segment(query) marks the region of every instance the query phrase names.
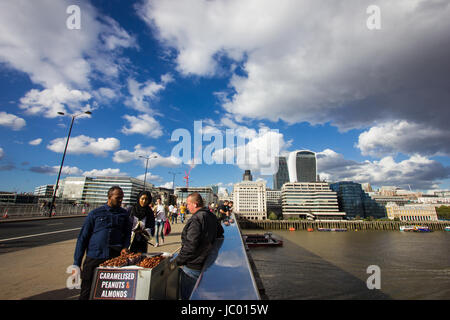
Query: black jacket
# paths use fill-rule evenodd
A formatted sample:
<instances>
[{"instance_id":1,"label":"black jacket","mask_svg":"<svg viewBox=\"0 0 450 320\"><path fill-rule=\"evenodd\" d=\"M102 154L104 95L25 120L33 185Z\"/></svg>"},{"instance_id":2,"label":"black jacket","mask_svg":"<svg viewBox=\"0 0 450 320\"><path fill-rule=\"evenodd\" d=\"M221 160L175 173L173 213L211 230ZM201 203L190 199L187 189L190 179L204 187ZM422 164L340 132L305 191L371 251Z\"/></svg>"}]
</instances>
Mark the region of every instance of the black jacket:
<instances>
[{"instance_id":1,"label":"black jacket","mask_svg":"<svg viewBox=\"0 0 450 320\"><path fill-rule=\"evenodd\" d=\"M207 208L202 208L194 214L188 221L183 230L181 235L182 245L181 249L175 261L176 261L177 265L185 265L190 268L198 270L202 269L204 262L213 248L214 239L223 237L224 230L214 214L210 212Z\"/></svg>"}]
</instances>

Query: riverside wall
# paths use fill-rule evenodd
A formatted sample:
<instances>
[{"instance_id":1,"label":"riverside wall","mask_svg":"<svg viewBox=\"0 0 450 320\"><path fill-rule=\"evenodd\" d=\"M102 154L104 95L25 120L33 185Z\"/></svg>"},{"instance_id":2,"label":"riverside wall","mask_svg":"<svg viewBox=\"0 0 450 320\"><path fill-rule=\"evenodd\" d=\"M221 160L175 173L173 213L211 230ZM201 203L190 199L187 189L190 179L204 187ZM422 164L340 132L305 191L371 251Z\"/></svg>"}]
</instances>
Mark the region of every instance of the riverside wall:
<instances>
[{"instance_id":1,"label":"riverside wall","mask_svg":"<svg viewBox=\"0 0 450 320\"><path fill-rule=\"evenodd\" d=\"M310 228L316 231L319 228L347 228L347 230L352 231L375 230L396 231L400 230L400 226L413 225L419 225L428 226L433 231L443 231L446 226L450 225L450 222L446 221L411 221L407 222L393 221L350 221L346 220L338 221L319 221L297 220L256 220L238 219L239 224L242 229L287 230L291 228L295 228L295 230L307 230Z\"/></svg>"}]
</instances>

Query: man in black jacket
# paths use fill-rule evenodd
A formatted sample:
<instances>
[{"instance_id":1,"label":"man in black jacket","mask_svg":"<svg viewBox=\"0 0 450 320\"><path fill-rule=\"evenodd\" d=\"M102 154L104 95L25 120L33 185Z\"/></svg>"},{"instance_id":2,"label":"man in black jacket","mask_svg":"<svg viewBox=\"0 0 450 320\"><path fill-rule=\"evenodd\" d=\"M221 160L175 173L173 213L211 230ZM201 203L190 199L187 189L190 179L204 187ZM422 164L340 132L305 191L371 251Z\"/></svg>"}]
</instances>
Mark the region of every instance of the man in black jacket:
<instances>
[{"instance_id":1,"label":"man in black jacket","mask_svg":"<svg viewBox=\"0 0 450 320\"><path fill-rule=\"evenodd\" d=\"M182 246L179 253L174 261L174 265L182 266L180 290L181 299L185 300L189 299L190 295L201 272L204 262L213 248L213 244L216 238L223 237L224 230L214 214L204 207L203 200L199 193L194 192L187 197L187 207L192 216L186 224L181 234Z\"/></svg>"}]
</instances>

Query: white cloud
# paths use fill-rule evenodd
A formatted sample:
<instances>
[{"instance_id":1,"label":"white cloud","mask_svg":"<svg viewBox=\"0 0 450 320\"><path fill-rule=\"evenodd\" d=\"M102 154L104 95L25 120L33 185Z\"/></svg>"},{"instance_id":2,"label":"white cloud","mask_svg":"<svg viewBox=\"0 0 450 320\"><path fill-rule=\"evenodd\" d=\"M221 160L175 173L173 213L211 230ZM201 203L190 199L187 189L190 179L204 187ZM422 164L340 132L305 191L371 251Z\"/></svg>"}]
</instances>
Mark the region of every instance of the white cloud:
<instances>
[{"instance_id":1,"label":"white cloud","mask_svg":"<svg viewBox=\"0 0 450 320\"><path fill-rule=\"evenodd\" d=\"M177 158L173 156L165 157L162 156L158 153L153 151L155 147L143 147L140 143L134 147L134 151L120 150L114 153L113 161L117 163L125 163L130 162L136 160L140 161L143 167L147 166L146 165L146 159L140 158L138 157L141 156L152 157L156 156L158 158L153 158L148 161L148 168L153 168L157 166L170 167L176 167L181 165L181 159Z\"/></svg>"},{"instance_id":2,"label":"white cloud","mask_svg":"<svg viewBox=\"0 0 450 320\"><path fill-rule=\"evenodd\" d=\"M60 167L61 166L50 166L44 165L46 166L32 167L31 166L30 171L37 173L40 173L52 175L57 175L59 171ZM81 175L83 171L77 167L63 166L61 173L63 175L68 175L77 176Z\"/></svg>"},{"instance_id":3,"label":"white cloud","mask_svg":"<svg viewBox=\"0 0 450 320\"><path fill-rule=\"evenodd\" d=\"M43 138L39 138L29 141L29 144L35 146L39 145L40 143L41 145L42 139Z\"/></svg>"},{"instance_id":4,"label":"white cloud","mask_svg":"<svg viewBox=\"0 0 450 320\"><path fill-rule=\"evenodd\" d=\"M410 154L417 153L425 155L450 155L450 130L440 129L426 126L422 124L407 122L409 121L390 121L373 127L366 131L360 134L357 145L363 155L368 155L377 157L381 157L385 155L394 155L398 153Z\"/></svg>"},{"instance_id":5,"label":"white cloud","mask_svg":"<svg viewBox=\"0 0 450 320\"><path fill-rule=\"evenodd\" d=\"M67 106L71 112L84 111L90 108L83 104L91 99L91 95L85 91L75 90L71 90L63 84L58 84L51 88L40 91L36 89L30 90L24 97L20 99L20 108L25 110L26 114L37 115L43 115L48 118L53 118L58 116L58 112L67 113L65 106Z\"/></svg>"},{"instance_id":6,"label":"white cloud","mask_svg":"<svg viewBox=\"0 0 450 320\"><path fill-rule=\"evenodd\" d=\"M345 181L352 181L360 183L364 183L368 182L373 185L381 186L386 185L390 185L402 187L408 187L408 185L415 189L427 189L434 188L440 181L450 177L450 167L445 167L438 162L419 155L414 155L407 159L397 162L390 155L379 160L359 162L344 159L343 155L337 153L329 149L317 153L317 162L318 172L321 178L330 182Z\"/></svg>"},{"instance_id":7,"label":"white cloud","mask_svg":"<svg viewBox=\"0 0 450 320\"><path fill-rule=\"evenodd\" d=\"M128 173L121 172L120 169L116 169L109 168L105 169L95 169L88 171L83 172L82 176L94 176L92 177L99 176L126 176L127 174Z\"/></svg>"},{"instance_id":8,"label":"white cloud","mask_svg":"<svg viewBox=\"0 0 450 320\"><path fill-rule=\"evenodd\" d=\"M131 78L128 79L128 89L131 96L125 101L125 105L131 108L141 112L148 113L152 112L149 102L157 98L157 94L161 91L165 89L167 84L173 81L171 74L166 74L161 77L161 82L159 83L149 80L142 84Z\"/></svg>"},{"instance_id":9,"label":"white cloud","mask_svg":"<svg viewBox=\"0 0 450 320\"><path fill-rule=\"evenodd\" d=\"M145 177L145 173L138 176L136 178L140 180L144 181L144 178L146 178L146 182L155 184L155 182L162 182L163 180L163 178L161 176L155 175L149 172L148 171L146 176Z\"/></svg>"},{"instance_id":10,"label":"white cloud","mask_svg":"<svg viewBox=\"0 0 450 320\"><path fill-rule=\"evenodd\" d=\"M66 12L66 8L74 2L69 0L54 1L50 0L29 1L25 0L2 0L0 6L0 62L5 62L8 66L28 74L32 82L50 88L60 84L88 89L90 77L97 77L98 73L112 77L116 77L121 67L116 58L116 52L123 47L136 47L136 41L111 18L99 15L94 7L84 1L79 4L81 12L81 30L71 30L66 27L66 21L69 16Z\"/></svg>"},{"instance_id":11,"label":"white cloud","mask_svg":"<svg viewBox=\"0 0 450 320\"><path fill-rule=\"evenodd\" d=\"M12 129L16 131L21 129L26 125L26 121L23 119L13 114L10 114L2 111L1 113L0 111L0 125L3 126L11 127Z\"/></svg>"},{"instance_id":12,"label":"white cloud","mask_svg":"<svg viewBox=\"0 0 450 320\"><path fill-rule=\"evenodd\" d=\"M136 117L129 115L125 115L122 117L129 122L130 126L122 128L121 132L127 135L132 134L140 134L148 136L153 138L157 138L163 135L162 127L157 120L153 117L147 114L142 114Z\"/></svg>"},{"instance_id":13,"label":"white cloud","mask_svg":"<svg viewBox=\"0 0 450 320\"><path fill-rule=\"evenodd\" d=\"M159 186L159 187L169 189L173 189L173 182L167 182L164 184Z\"/></svg>"},{"instance_id":14,"label":"white cloud","mask_svg":"<svg viewBox=\"0 0 450 320\"><path fill-rule=\"evenodd\" d=\"M398 1L380 0L369 2L356 0L316 1L290 1L276 2L268 0L182 1L147 0L140 8L139 15L153 30L162 44L175 51L177 68L184 75L210 76L222 73L220 62L223 57L229 58L234 62L228 72L233 74L229 83L229 90L220 94L225 110L239 117L255 119L283 120L289 122L331 123L343 130L368 127L378 120L401 119L426 124L430 127L445 129L450 116L448 83L450 46L448 34L450 29L450 7L446 0L426 1L418 0ZM367 8L369 4L377 4L382 10L382 29L376 32L366 28Z\"/></svg>"},{"instance_id":15,"label":"white cloud","mask_svg":"<svg viewBox=\"0 0 450 320\"><path fill-rule=\"evenodd\" d=\"M119 140L115 138L97 138L97 139L82 135L76 137L70 138L69 144L67 149L67 153L78 154L92 154L98 156L106 156L107 152L116 150L119 148L120 144ZM65 144L66 142L66 138L58 138L51 141L47 148L52 151L60 153L64 151Z\"/></svg>"}]
</instances>

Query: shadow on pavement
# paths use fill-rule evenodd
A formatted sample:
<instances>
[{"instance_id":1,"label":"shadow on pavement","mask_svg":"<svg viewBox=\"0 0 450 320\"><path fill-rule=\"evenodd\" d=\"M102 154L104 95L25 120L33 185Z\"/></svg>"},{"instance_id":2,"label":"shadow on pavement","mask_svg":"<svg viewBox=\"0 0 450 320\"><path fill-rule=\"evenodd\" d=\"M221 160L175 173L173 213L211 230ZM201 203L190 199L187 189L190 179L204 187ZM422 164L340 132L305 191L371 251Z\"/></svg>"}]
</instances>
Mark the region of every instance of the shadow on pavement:
<instances>
[{"instance_id":1,"label":"shadow on pavement","mask_svg":"<svg viewBox=\"0 0 450 320\"><path fill-rule=\"evenodd\" d=\"M78 289L71 289L64 288L56 290L55 290L42 293L32 296L25 298L22 299L24 300L78 300L80 292L80 290Z\"/></svg>"}]
</instances>

